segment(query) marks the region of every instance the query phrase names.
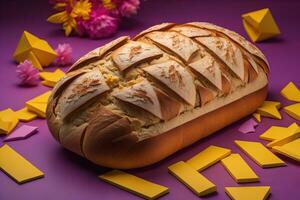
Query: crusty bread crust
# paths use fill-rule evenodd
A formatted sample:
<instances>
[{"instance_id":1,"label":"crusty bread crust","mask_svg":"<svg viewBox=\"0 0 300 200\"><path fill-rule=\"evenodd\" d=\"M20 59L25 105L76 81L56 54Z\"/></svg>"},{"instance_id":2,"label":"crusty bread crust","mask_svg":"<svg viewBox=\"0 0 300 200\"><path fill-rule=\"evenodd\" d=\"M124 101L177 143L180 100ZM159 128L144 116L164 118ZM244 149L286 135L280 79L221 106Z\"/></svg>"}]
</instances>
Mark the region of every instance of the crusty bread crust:
<instances>
[{"instance_id":1,"label":"crusty bread crust","mask_svg":"<svg viewBox=\"0 0 300 200\"><path fill-rule=\"evenodd\" d=\"M101 166L124 169L137 168L155 163L165 158L173 153L252 113L264 100L267 94L267 74L269 70L267 61L263 54L253 45L232 31L208 23L194 23L179 25L171 23L165 23L147 29L131 40L127 36L121 37L109 43L90 52L78 60L69 70L66 76L60 80L53 90L49 100L46 113L48 126L54 138L66 148Z\"/></svg>"}]
</instances>

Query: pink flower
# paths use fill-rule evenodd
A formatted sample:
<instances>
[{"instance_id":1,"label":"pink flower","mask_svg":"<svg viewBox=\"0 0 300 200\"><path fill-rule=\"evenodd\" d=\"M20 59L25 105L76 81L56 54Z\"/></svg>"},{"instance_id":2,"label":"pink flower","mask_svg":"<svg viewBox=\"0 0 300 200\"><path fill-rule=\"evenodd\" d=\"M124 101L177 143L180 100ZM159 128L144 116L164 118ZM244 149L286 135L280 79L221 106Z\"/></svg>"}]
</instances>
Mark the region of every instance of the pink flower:
<instances>
[{"instance_id":1,"label":"pink flower","mask_svg":"<svg viewBox=\"0 0 300 200\"><path fill-rule=\"evenodd\" d=\"M87 35L91 38L95 39L109 36L116 32L118 27L119 20L118 19L114 17L109 15L109 14L104 8L100 7L96 8L98 9L93 9L90 14L90 18L87 20L77 19L77 31L78 31L80 35Z\"/></svg>"},{"instance_id":2,"label":"pink flower","mask_svg":"<svg viewBox=\"0 0 300 200\"><path fill-rule=\"evenodd\" d=\"M28 85L33 86L38 85L39 81L39 71L32 65L31 61L27 60L25 60L25 61L21 63L17 66L17 70L16 70L18 78L21 80L21 84L26 85Z\"/></svg>"},{"instance_id":3,"label":"pink flower","mask_svg":"<svg viewBox=\"0 0 300 200\"><path fill-rule=\"evenodd\" d=\"M72 58L71 56L72 52L72 48L70 44L64 43L63 44L59 44L57 48L56 50L55 48L56 54L57 52L57 56L55 62L55 63L62 66L72 63Z\"/></svg>"},{"instance_id":4,"label":"pink flower","mask_svg":"<svg viewBox=\"0 0 300 200\"><path fill-rule=\"evenodd\" d=\"M121 16L128 17L132 16L132 15L136 14L140 4L140 1L138 0L125 0L127 1L123 1L120 5L119 7L119 11L121 15Z\"/></svg>"}]
</instances>

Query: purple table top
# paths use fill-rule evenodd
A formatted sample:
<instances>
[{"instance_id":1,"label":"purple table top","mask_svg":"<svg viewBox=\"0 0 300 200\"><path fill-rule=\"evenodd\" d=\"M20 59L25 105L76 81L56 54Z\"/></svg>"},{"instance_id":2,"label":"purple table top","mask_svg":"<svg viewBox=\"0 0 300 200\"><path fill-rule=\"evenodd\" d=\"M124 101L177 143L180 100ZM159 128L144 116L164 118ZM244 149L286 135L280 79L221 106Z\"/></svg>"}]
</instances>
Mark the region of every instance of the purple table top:
<instances>
[{"instance_id":1,"label":"purple table top","mask_svg":"<svg viewBox=\"0 0 300 200\"><path fill-rule=\"evenodd\" d=\"M96 40L92 40L76 37L64 37L58 26L47 23L44 19L52 13L47 1L1 1L0 10L0 81L0 110L8 108L19 109L23 107L25 101L49 89L41 85L33 88L17 86L18 81L15 74L16 65L12 60L12 54L24 29L46 39L54 48L59 43L67 42L71 44L74 50L73 54L76 59L85 53L121 35L134 35L140 31L152 25L167 21L180 23L192 21L206 21L230 28L245 36L240 15L243 13L267 7L270 8L282 32L282 37L258 44L269 60L271 67L269 94L269 99L281 101L285 105L292 104L279 95L279 91L287 82L292 81L300 86L299 77L300 73L299 54L300 45L299 38L300 31L299 20L300 1L233 1L218 1L214 0L206 1L167 1L149 0L143 2L138 16L124 22L118 33L111 38ZM6 200L31 199L70 199L74 200L81 199L116 199L141 199L101 181L96 176L108 170L96 166L65 150L51 137L45 120L37 119L27 124L39 127L39 133L26 140L7 143L45 173L44 178L21 185L17 184L3 173L0 173L0 199ZM232 141L236 139L266 142L258 139L258 135L272 125L279 125L286 126L296 121L282 112L283 120L276 120L264 118L258 127L256 133L250 134L243 134L237 131L244 119L229 126L160 162L152 166L130 171L132 173L146 179L170 187L170 193L160 199L199 199L167 172L167 166L175 162L188 159L209 145L218 145L229 148L238 153L243 157L260 177L260 183L242 184L244 186L266 185L271 186L271 199L277 200L286 199L293 200L300 199L300 164L284 157L288 166L269 169L263 169L258 166L237 148ZM238 186L219 163L202 172L217 185L218 193L204 198L214 200L229 199L224 192L224 186ZM3 145L3 137L0 137L0 145Z\"/></svg>"}]
</instances>

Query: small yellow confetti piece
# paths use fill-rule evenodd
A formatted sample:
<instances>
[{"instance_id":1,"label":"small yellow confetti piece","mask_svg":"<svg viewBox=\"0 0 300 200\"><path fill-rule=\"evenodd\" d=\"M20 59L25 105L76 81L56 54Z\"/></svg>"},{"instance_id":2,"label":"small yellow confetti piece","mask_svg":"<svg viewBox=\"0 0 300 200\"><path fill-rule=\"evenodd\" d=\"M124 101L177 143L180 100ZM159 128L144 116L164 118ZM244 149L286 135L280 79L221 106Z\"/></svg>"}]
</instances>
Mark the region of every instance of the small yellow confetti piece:
<instances>
[{"instance_id":1,"label":"small yellow confetti piece","mask_svg":"<svg viewBox=\"0 0 300 200\"><path fill-rule=\"evenodd\" d=\"M300 102L300 91L293 82L289 82L281 91L282 92L280 92L282 96L283 96L287 99L293 101Z\"/></svg>"},{"instance_id":2,"label":"small yellow confetti piece","mask_svg":"<svg viewBox=\"0 0 300 200\"><path fill-rule=\"evenodd\" d=\"M232 154L227 157L221 160L222 165L225 167L228 172L237 183L241 183L256 182L260 179L250 167L239 154Z\"/></svg>"},{"instance_id":3,"label":"small yellow confetti piece","mask_svg":"<svg viewBox=\"0 0 300 200\"><path fill-rule=\"evenodd\" d=\"M298 104L295 104L284 107L285 112L292 117L300 121L300 103L296 103Z\"/></svg>"},{"instance_id":4,"label":"small yellow confetti piece","mask_svg":"<svg viewBox=\"0 0 300 200\"><path fill-rule=\"evenodd\" d=\"M195 169L199 171L201 171L216 163L227 156L231 154L231 150L229 149L224 148L212 145L210 146L199 153L187 161L186 163L193 167Z\"/></svg>"},{"instance_id":5,"label":"small yellow confetti piece","mask_svg":"<svg viewBox=\"0 0 300 200\"><path fill-rule=\"evenodd\" d=\"M278 110L279 109L281 105L280 102L268 101L264 101L264 103L257 109L257 113L258 113L263 116L266 117L268 117L276 119L281 119L281 116Z\"/></svg>"},{"instance_id":6,"label":"small yellow confetti piece","mask_svg":"<svg viewBox=\"0 0 300 200\"><path fill-rule=\"evenodd\" d=\"M233 200L266 200L270 193L270 187L268 186L252 186L250 187L225 187L225 191L228 196Z\"/></svg>"},{"instance_id":7,"label":"small yellow confetti piece","mask_svg":"<svg viewBox=\"0 0 300 200\"><path fill-rule=\"evenodd\" d=\"M42 81L41 83L46 86L48 87L52 87L52 88L57 84L55 82L47 81Z\"/></svg>"},{"instance_id":8,"label":"small yellow confetti piece","mask_svg":"<svg viewBox=\"0 0 300 200\"><path fill-rule=\"evenodd\" d=\"M9 146L5 144L1 147L0 148L0 169L2 170L12 178L18 183L22 183L26 182L43 177L44 176L43 172L42 172L34 166L28 161Z\"/></svg>"},{"instance_id":9,"label":"small yellow confetti piece","mask_svg":"<svg viewBox=\"0 0 300 200\"><path fill-rule=\"evenodd\" d=\"M148 181L135 176L118 170L113 170L109 172L99 176L99 178L115 186L120 187L120 188L133 193L146 199L155 199L167 193L168 193L168 188Z\"/></svg>"},{"instance_id":10,"label":"small yellow confetti piece","mask_svg":"<svg viewBox=\"0 0 300 200\"><path fill-rule=\"evenodd\" d=\"M43 93L43 94L36 97L26 102L26 107L27 107L29 111L36 113L39 117L45 118L46 109L49 96L51 95L51 91L50 91Z\"/></svg>"},{"instance_id":11,"label":"small yellow confetti piece","mask_svg":"<svg viewBox=\"0 0 300 200\"><path fill-rule=\"evenodd\" d=\"M20 121L28 122L36 118L38 116L34 113L29 111L28 108L24 107L24 108L17 111L15 113L17 117Z\"/></svg>"},{"instance_id":12,"label":"small yellow confetti piece","mask_svg":"<svg viewBox=\"0 0 300 200\"><path fill-rule=\"evenodd\" d=\"M200 196L204 196L208 194L212 193L216 191L216 186L209 180L193 168L186 163L182 161L179 162L174 164L168 167L170 173L173 175L190 189L197 195Z\"/></svg>"},{"instance_id":13,"label":"small yellow confetti piece","mask_svg":"<svg viewBox=\"0 0 300 200\"><path fill-rule=\"evenodd\" d=\"M287 134L283 137L275 140L267 144L268 147L279 146L281 146L294 140L299 137L300 137L300 127L295 123L294 123L289 127L288 128L288 134Z\"/></svg>"},{"instance_id":14,"label":"small yellow confetti piece","mask_svg":"<svg viewBox=\"0 0 300 200\"><path fill-rule=\"evenodd\" d=\"M41 78L47 82L49 82L53 84L53 83L56 84L64 75L65 77L65 73L59 69L57 69L53 72L40 72L39 74Z\"/></svg>"},{"instance_id":15,"label":"small yellow confetti piece","mask_svg":"<svg viewBox=\"0 0 300 200\"><path fill-rule=\"evenodd\" d=\"M19 121L15 113L12 109L9 108L1 111L0 112L0 134L8 134L15 128Z\"/></svg>"},{"instance_id":16,"label":"small yellow confetti piece","mask_svg":"<svg viewBox=\"0 0 300 200\"><path fill-rule=\"evenodd\" d=\"M254 118L255 118L257 122L261 122L261 115L258 113L254 113L252 114Z\"/></svg>"},{"instance_id":17,"label":"small yellow confetti piece","mask_svg":"<svg viewBox=\"0 0 300 200\"><path fill-rule=\"evenodd\" d=\"M296 161L300 162L300 138L297 139L282 146L275 146L271 148L274 150L274 151L291 158L292 159L296 160Z\"/></svg>"},{"instance_id":18,"label":"small yellow confetti piece","mask_svg":"<svg viewBox=\"0 0 300 200\"><path fill-rule=\"evenodd\" d=\"M258 142L254 142L246 141L235 140L235 144L242 150L243 150L245 154L246 154L254 161L260 166L263 168L268 168L273 167L284 166L285 164L284 162L270 151L262 144Z\"/></svg>"},{"instance_id":19,"label":"small yellow confetti piece","mask_svg":"<svg viewBox=\"0 0 300 200\"><path fill-rule=\"evenodd\" d=\"M283 138L290 135L294 133L294 132L290 130L294 128L292 127L298 124L294 123L289 126L290 127L273 126L272 126L259 136L260 139L268 140L271 141Z\"/></svg>"}]
</instances>

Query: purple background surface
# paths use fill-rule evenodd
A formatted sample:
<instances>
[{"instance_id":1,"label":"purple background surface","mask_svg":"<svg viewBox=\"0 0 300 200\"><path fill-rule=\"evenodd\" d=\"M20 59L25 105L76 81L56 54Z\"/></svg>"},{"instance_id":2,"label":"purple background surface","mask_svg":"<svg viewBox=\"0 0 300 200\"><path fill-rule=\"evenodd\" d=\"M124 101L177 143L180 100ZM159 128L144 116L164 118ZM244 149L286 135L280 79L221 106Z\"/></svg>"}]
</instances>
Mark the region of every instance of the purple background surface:
<instances>
[{"instance_id":1,"label":"purple background surface","mask_svg":"<svg viewBox=\"0 0 300 200\"><path fill-rule=\"evenodd\" d=\"M25 101L34 97L50 89L41 85L33 88L27 87L19 87L15 72L16 66L11 57L23 30L27 30L46 40L54 47L59 43L67 42L71 44L74 50L73 54L75 59L87 52L113 39L125 34L131 36L152 25L167 21L180 23L194 21L206 21L230 28L245 36L240 14L266 7L270 8L282 32L282 37L258 44L269 60L271 67L269 99L281 101L285 105L293 103L283 99L279 93L280 89L291 80L300 87L299 74L300 76L299 53L300 46L299 37L300 32L299 19L300 1L242 1L218 1L214 0L206 1L165 1L153 0L143 1L139 14L133 18L124 22L118 33L111 38L96 40L74 37L65 38L58 25L49 24L45 20L52 12L50 7L46 1L7 1L1 0L0 11L0 84L0 110L8 108L19 109L23 107ZM21 185L17 184L0 171L0 200L39 199L73 199L119 199L126 200L139 198L99 180L96 176L109 169L98 167L65 150L51 137L45 120L37 119L27 124L39 127L39 133L26 140L7 143L45 173L44 178ZM272 125L288 126L295 121L282 111L283 120L276 120L264 118L254 134L242 134L237 131L244 119L227 127L187 148L152 166L130 171L134 174L146 179L169 187L170 193L160 199L200 199L167 172L167 166L178 161L188 159L209 145L218 145L229 148L235 152L240 153L253 169L260 177L260 183L240 184L244 186L267 185L271 186L271 199L284 199L295 200L300 199L300 164L284 157L288 166L269 169L262 169L240 151L232 142L236 139L266 142L258 139L258 135ZM217 185L218 193L202 198L212 200L229 199L224 192L224 186L238 186L219 163L203 171L204 175ZM0 137L0 145L3 144L3 137ZM55 70L51 67L45 70Z\"/></svg>"}]
</instances>

